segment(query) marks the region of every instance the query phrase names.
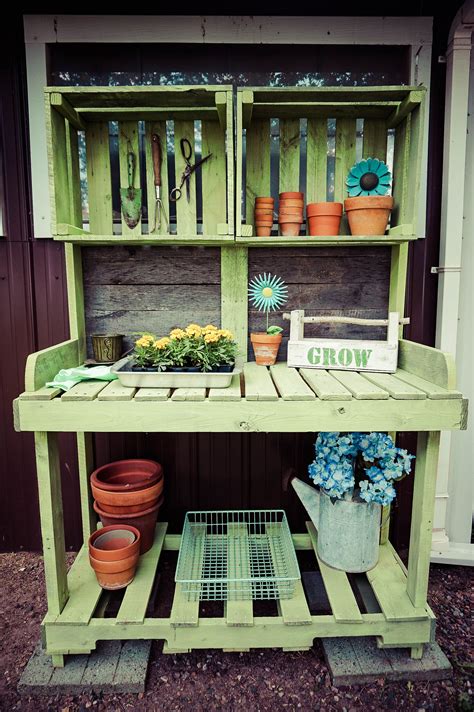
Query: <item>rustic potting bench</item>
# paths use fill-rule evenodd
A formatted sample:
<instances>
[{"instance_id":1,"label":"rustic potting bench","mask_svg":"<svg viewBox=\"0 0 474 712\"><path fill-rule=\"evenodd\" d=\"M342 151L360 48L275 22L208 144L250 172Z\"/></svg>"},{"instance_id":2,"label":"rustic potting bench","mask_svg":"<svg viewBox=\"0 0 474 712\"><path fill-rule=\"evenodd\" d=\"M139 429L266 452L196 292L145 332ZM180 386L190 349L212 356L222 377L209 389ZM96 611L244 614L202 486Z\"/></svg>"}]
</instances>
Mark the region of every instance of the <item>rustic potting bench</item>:
<instances>
[{"instance_id":1,"label":"rustic potting bench","mask_svg":"<svg viewBox=\"0 0 474 712\"><path fill-rule=\"evenodd\" d=\"M248 361L228 389L136 389L95 381L79 384L66 393L44 386L60 369L81 365L87 355L81 251L92 245L116 245L219 246L221 251L221 323L234 331L243 352L247 353L248 319L248 249L255 245L291 246L391 245L389 309L403 314L408 243L416 238L424 92L419 86L357 89L238 90L236 118L236 187L234 191L233 95L230 87L165 87L47 88L46 99L54 238L65 242L71 340L28 356L25 391L13 404L17 430L34 431L47 590L48 612L43 623L45 645L56 666L63 665L65 654L90 652L101 639L162 639L165 653L210 648L229 650L276 647L288 650L307 650L316 637L376 636L379 646L411 648L412 657L422 657L423 645L434 638L434 616L426 604L432 523L440 431L466 428L467 404L456 389L452 357L435 349L407 341L400 334L398 369L394 375L288 368L283 361L268 369ZM200 618L198 601L190 601L176 584L170 617L146 617L161 550L179 550L180 535L168 535L166 522L157 524L154 547L142 557L134 582L128 586L115 618L101 617L103 593L88 562L87 539L96 524L89 492L93 432L312 432L323 431L418 431L418 439L408 571L384 534L381 540L379 564L362 577L378 608L361 609L346 574L318 563L331 607L331 615L311 615L301 583L292 599L279 601L277 616L255 616L252 601L228 601L222 618ZM362 155L386 158L387 138L394 143L394 195L397 206L387 235L362 238L343 234L339 237L257 238L252 235L252 197L270 194L271 121L279 118L279 190L290 190L299 185L300 118L306 119L308 175L306 188L307 202L326 199L327 120L336 120L334 199L343 199L345 177L356 156L357 120L364 119ZM118 121L120 171L125 185L127 141L139 151L138 121L145 121L145 136L166 131L165 122L174 121L174 141L194 135L195 121L201 121L202 153L212 152L217 157L202 168L202 221L195 200L178 202L175 222L176 234L167 234L164 224L156 233L114 226L110 183L109 121ZM67 573L57 438L59 432L77 432L82 519L84 545ZM82 221L78 143L86 136L90 231L85 231ZM152 179L150 141L145 142L149 223L153 225L154 188ZM306 533L292 535L296 550L315 550L317 531L308 523ZM242 220L241 193L246 194L246 220ZM175 151L175 171L178 178L183 168ZM245 142L246 160L245 185L242 167Z\"/></svg>"}]
</instances>

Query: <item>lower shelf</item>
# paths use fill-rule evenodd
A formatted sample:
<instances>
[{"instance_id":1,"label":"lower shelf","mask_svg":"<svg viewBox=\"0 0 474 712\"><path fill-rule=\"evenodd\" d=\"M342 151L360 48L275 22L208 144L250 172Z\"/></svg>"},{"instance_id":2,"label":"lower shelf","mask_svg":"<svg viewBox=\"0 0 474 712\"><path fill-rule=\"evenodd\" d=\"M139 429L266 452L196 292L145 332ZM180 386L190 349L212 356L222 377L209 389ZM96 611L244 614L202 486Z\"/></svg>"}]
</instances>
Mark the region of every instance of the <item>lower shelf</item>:
<instances>
[{"instance_id":1,"label":"lower shelf","mask_svg":"<svg viewBox=\"0 0 474 712\"><path fill-rule=\"evenodd\" d=\"M253 601L238 601L225 603L223 617L200 618L199 601L190 601L182 594L179 583L175 587L170 617L163 618L147 617L147 607L153 588L158 563L163 550L178 550L181 536L166 535L167 523L158 523L156 530L154 547L141 558L135 579L126 590L118 612L111 618L103 618L105 592L99 587L89 563L87 547L81 549L68 575L69 599L60 616L47 615L43 622L47 653L54 655L91 652L99 640L164 639L164 652L173 653L215 648L227 651L243 651L252 648L281 648L285 650L307 650L317 637L376 636L380 646L395 647L414 647L432 641L434 616L428 608L414 608L406 592L406 575L403 564L389 543L380 547L380 558L377 566L363 577L371 598L377 605L360 607L346 573L330 568L318 560L319 569L331 608L331 613L326 615L311 615L301 581L297 583L294 596L290 599L277 602L277 616L255 616ZM307 523L308 533L292 535L295 549L315 551L317 535L312 523Z\"/></svg>"}]
</instances>

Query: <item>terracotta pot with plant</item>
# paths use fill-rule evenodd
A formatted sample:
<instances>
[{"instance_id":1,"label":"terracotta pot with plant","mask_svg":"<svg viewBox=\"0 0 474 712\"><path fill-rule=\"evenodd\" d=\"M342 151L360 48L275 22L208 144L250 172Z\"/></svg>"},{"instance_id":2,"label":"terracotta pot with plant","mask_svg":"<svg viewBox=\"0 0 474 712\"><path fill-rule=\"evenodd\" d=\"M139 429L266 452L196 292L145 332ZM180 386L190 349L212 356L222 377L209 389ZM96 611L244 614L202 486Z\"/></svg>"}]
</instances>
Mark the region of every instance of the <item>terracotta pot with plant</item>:
<instances>
[{"instance_id":1,"label":"terracotta pot with plant","mask_svg":"<svg viewBox=\"0 0 474 712\"><path fill-rule=\"evenodd\" d=\"M260 311L264 312L266 316L266 332L251 333L250 337L257 365L267 366L275 364L282 339L282 328L274 325L269 325L269 312L277 310L287 301L287 287L280 277L265 273L254 278L249 285L249 295L251 303Z\"/></svg>"},{"instance_id":2,"label":"terracotta pot with plant","mask_svg":"<svg viewBox=\"0 0 474 712\"><path fill-rule=\"evenodd\" d=\"M382 161L376 158L367 158L355 164L351 169L346 180L349 196L344 202L344 207L347 214L349 226L352 235L363 235L368 236L385 234L390 215L394 202L392 196L386 195L391 185L391 175L387 165Z\"/></svg>"}]
</instances>

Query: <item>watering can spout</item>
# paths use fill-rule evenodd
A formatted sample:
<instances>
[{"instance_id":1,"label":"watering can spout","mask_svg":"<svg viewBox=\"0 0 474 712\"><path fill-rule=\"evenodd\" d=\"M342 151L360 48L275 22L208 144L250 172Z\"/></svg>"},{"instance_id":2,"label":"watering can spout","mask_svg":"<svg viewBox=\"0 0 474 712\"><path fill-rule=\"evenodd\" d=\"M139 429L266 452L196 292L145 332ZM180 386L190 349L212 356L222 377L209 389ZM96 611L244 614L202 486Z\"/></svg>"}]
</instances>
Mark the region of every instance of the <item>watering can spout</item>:
<instances>
[{"instance_id":1,"label":"watering can spout","mask_svg":"<svg viewBox=\"0 0 474 712\"><path fill-rule=\"evenodd\" d=\"M316 529L319 529L320 492L316 487L307 484L295 476L291 481L291 484L309 515Z\"/></svg>"}]
</instances>

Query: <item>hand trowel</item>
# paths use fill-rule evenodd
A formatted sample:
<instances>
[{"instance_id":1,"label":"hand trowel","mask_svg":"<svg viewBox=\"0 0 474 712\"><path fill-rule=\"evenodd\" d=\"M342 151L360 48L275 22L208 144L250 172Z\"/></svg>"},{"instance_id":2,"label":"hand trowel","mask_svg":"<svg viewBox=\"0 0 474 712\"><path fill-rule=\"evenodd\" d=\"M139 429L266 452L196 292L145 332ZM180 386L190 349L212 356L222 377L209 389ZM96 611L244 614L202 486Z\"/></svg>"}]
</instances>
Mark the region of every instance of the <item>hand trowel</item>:
<instances>
[{"instance_id":1,"label":"hand trowel","mask_svg":"<svg viewBox=\"0 0 474 712\"><path fill-rule=\"evenodd\" d=\"M141 217L142 191L134 187L136 164L136 157L129 142L127 154L127 165L128 187L120 189L121 205L123 217L128 227L132 229L137 225Z\"/></svg>"}]
</instances>

